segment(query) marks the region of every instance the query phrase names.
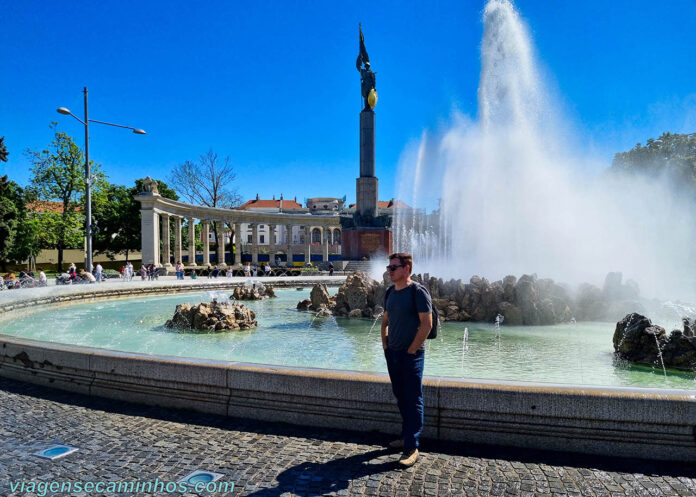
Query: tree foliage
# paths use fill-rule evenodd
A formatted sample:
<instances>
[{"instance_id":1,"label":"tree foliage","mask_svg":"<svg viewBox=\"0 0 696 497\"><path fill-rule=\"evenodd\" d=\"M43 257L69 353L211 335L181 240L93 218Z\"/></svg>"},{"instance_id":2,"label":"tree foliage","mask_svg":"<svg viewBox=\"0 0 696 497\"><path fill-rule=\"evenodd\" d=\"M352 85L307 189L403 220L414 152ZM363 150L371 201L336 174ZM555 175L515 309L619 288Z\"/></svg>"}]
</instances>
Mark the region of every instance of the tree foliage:
<instances>
[{"instance_id":1,"label":"tree foliage","mask_svg":"<svg viewBox=\"0 0 696 497\"><path fill-rule=\"evenodd\" d=\"M210 207L229 208L237 206L241 203L241 198L236 189L231 187L236 178L236 175L229 156L221 160L216 152L211 150L200 156L198 162L186 161L172 170L169 181L173 188L181 194L187 202Z\"/></svg>"},{"instance_id":2,"label":"tree foliage","mask_svg":"<svg viewBox=\"0 0 696 497\"><path fill-rule=\"evenodd\" d=\"M3 270L15 243L18 222L20 221L19 211L14 198L13 191L17 188L19 188L9 182L7 175L0 178L0 259L3 265Z\"/></svg>"},{"instance_id":3,"label":"tree foliage","mask_svg":"<svg viewBox=\"0 0 696 497\"><path fill-rule=\"evenodd\" d=\"M696 133L690 134L673 134L668 132L663 134L657 139L648 139L644 147L639 143L629 151L616 153L610 171L614 173L624 173L641 175L652 178L664 177L680 189L685 189L693 194L696 190Z\"/></svg>"},{"instance_id":4,"label":"tree foliage","mask_svg":"<svg viewBox=\"0 0 696 497\"><path fill-rule=\"evenodd\" d=\"M54 222L53 216L48 216L52 221L46 226L56 231L51 234L55 237L55 247L58 251L58 267L62 270L63 254L63 249L81 246L78 241L83 235L83 228L79 228L79 221L85 217L78 212L78 207L82 202L85 185L84 156L83 152L74 142L70 136L63 132L56 131L52 142L49 148L39 151L26 150L32 164L32 187L40 200L49 201L57 201L61 203L60 222ZM99 191L107 183L98 165L90 162L91 176L90 180L93 191L98 195ZM56 126L54 122L52 129Z\"/></svg>"},{"instance_id":5,"label":"tree foliage","mask_svg":"<svg viewBox=\"0 0 696 497\"><path fill-rule=\"evenodd\" d=\"M0 162L7 162L9 153L8 153L4 140L5 136L1 137L0 138Z\"/></svg>"},{"instance_id":6,"label":"tree foliage","mask_svg":"<svg viewBox=\"0 0 696 497\"><path fill-rule=\"evenodd\" d=\"M134 187L128 188L124 186L111 184L102 190L99 196L95 198L93 216L96 222L98 229L94 237L94 248L96 252L105 254L113 260L116 254L125 254L128 260L128 252L140 250L141 246L141 226L140 203L132 198L144 190L143 185L144 179L137 179ZM159 192L163 197L178 200L177 194L164 182L157 180Z\"/></svg>"},{"instance_id":7,"label":"tree foliage","mask_svg":"<svg viewBox=\"0 0 696 497\"><path fill-rule=\"evenodd\" d=\"M211 207L224 208L231 208L241 205L242 198L232 185L236 179L236 175L230 156L221 159L211 148L207 153L200 155L198 162L187 161L173 169L169 180L172 185L184 198L189 203ZM224 235L218 232L225 230L218 225L217 221L212 221L212 229L216 240L224 240Z\"/></svg>"}]
</instances>

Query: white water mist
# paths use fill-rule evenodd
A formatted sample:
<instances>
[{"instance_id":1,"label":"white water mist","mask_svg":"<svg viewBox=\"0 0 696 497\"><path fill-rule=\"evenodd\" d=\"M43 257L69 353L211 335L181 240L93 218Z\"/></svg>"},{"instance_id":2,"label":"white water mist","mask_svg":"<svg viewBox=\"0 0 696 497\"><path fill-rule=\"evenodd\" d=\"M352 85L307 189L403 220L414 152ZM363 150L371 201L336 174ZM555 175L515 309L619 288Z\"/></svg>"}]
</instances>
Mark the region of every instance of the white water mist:
<instances>
[{"instance_id":1,"label":"white water mist","mask_svg":"<svg viewBox=\"0 0 696 497\"><path fill-rule=\"evenodd\" d=\"M395 228L396 249L414 252L416 272L427 271L443 277L469 278L474 273L494 280L509 274L533 273L567 283L588 282L601 285L607 272L618 271L639 283L643 297L694 299L696 292L696 220L692 209L659 182L636 179L612 179L592 174L591 158L568 154L569 148L556 132L564 121L542 83L528 31L509 0L490 0L484 9L478 120L456 115L449 130L435 135L425 132L417 151L404 157L401 177L417 180L400 186L399 197L419 209L426 201L425 193L440 192L440 216L409 221L406 214L397 217ZM434 177L443 179L441 184L433 184Z\"/></svg>"}]
</instances>

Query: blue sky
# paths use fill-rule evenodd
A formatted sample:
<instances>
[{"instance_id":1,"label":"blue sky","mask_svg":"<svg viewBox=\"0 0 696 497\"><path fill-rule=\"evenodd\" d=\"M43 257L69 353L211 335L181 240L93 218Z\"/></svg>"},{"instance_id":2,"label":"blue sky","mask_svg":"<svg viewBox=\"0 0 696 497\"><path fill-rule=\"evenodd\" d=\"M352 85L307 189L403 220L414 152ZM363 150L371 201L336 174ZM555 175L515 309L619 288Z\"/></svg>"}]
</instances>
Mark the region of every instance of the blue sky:
<instances>
[{"instance_id":1,"label":"blue sky","mask_svg":"<svg viewBox=\"0 0 696 497\"><path fill-rule=\"evenodd\" d=\"M355 68L358 45L357 23L361 21L378 89L376 169L380 180L380 198L387 200L395 195L395 175L401 154L427 130L446 128L455 110L476 117L483 1L395 2L238 2L128 1L16 2L0 0L0 131L10 152L9 162L0 166L0 172L25 185L30 177L26 148L41 150L52 141L51 120L83 145L83 126L54 110L62 105L83 116L82 87L88 86L90 118L145 128L146 137L98 124L91 127L91 158L102 165L112 182L131 186L135 179L148 175L165 180L171 168L210 149L233 160L239 177L235 185L245 199L283 194L287 197L345 196L354 201L358 163L359 75ZM666 131L696 133L696 64L692 61L696 39L696 2L689 0L658 3L643 1L546 1L518 0L515 4L528 25L539 60L579 144L589 154L609 165L613 154Z\"/></svg>"}]
</instances>

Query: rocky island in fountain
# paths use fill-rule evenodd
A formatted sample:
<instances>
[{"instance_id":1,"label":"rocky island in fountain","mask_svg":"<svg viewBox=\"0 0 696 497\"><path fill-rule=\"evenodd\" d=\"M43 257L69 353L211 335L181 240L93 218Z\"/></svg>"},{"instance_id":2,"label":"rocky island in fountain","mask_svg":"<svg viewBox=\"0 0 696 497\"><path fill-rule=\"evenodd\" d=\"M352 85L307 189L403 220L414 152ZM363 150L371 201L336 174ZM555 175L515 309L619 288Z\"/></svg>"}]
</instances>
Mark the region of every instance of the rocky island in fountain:
<instances>
[{"instance_id":1,"label":"rocky island in fountain","mask_svg":"<svg viewBox=\"0 0 696 497\"><path fill-rule=\"evenodd\" d=\"M168 328L174 328L184 330L211 331L225 331L249 329L258 326L255 313L247 307L239 303L220 302L213 300L209 302L203 302L193 306L187 303L177 305L175 313L172 319L167 321L165 325Z\"/></svg>"},{"instance_id":2,"label":"rocky island in fountain","mask_svg":"<svg viewBox=\"0 0 696 497\"><path fill-rule=\"evenodd\" d=\"M631 313L618 322L613 337L613 345L617 357L634 363L682 370L693 371L696 367L696 324L688 318L683 318L683 330L673 330L668 336L664 328L652 324L651 320L639 313Z\"/></svg>"},{"instance_id":3,"label":"rocky island in fountain","mask_svg":"<svg viewBox=\"0 0 696 497\"><path fill-rule=\"evenodd\" d=\"M272 286L258 285L254 284L251 286L235 287L232 293L231 298L235 300L263 300L263 299L276 297L274 288Z\"/></svg>"},{"instance_id":4,"label":"rocky island in fountain","mask_svg":"<svg viewBox=\"0 0 696 497\"><path fill-rule=\"evenodd\" d=\"M549 325L576 320L589 321L615 321L628 312L635 311L643 312L649 302L640 298L637 285L630 280L622 284L622 273L608 273L602 289L590 284L582 284L575 290L545 278L539 278L535 275L523 275L519 279L511 275L491 283L485 278L473 275L467 284L461 280L435 278L428 275L413 275L412 279L426 286L438 311L441 321L464 321L495 322L497 315L502 315L507 325ZM315 285L309 298L298 303L297 310L312 311L325 315L333 315L354 318L375 318L383 312L384 295L390 283L386 276L381 284L360 271L347 278L335 297L330 296L326 285Z\"/></svg>"}]
</instances>

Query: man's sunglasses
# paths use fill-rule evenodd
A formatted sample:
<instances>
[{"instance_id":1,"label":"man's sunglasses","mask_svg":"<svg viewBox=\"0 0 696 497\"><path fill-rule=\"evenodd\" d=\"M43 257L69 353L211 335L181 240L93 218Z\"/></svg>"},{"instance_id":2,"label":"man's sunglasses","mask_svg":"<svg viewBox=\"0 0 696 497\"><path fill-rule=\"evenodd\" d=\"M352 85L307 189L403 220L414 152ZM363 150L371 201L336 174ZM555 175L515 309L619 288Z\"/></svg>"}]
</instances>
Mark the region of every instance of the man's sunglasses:
<instances>
[{"instance_id":1,"label":"man's sunglasses","mask_svg":"<svg viewBox=\"0 0 696 497\"><path fill-rule=\"evenodd\" d=\"M404 265L387 265L386 268L389 271L394 271L399 268L404 267L406 266Z\"/></svg>"}]
</instances>

